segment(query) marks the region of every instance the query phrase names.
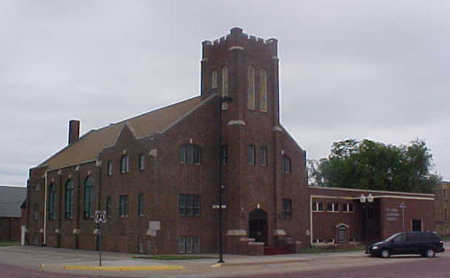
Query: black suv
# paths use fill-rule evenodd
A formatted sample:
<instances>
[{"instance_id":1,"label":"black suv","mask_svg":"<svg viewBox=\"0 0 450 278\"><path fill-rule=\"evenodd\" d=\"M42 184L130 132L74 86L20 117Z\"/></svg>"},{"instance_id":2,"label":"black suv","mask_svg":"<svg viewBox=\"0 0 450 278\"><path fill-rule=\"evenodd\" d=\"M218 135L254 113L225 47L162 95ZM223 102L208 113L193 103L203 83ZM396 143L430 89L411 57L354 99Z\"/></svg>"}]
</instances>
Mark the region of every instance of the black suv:
<instances>
[{"instance_id":1,"label":"black suv","mask_svg":"<svg viewBox=\"0 0 450 278\"><path fill-rule=\"evenodd\" d=\"M443 239L436 233L434 232L408 232L404 233L398 233L393 235L385 240L371 245L367 252L373 256L379 256L385 258L389 257L390 255L401 254L419 254L425 257L432 258L434 257L436 253L440 253L445 251Z\"/></svg>"}]
</instances>

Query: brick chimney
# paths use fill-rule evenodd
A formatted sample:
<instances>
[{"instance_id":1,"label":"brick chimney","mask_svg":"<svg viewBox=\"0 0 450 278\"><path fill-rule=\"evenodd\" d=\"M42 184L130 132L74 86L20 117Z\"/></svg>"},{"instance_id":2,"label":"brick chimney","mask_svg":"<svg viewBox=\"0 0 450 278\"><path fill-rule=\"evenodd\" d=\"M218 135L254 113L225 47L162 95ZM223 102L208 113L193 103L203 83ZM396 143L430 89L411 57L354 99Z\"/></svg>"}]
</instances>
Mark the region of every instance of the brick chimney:
<instances>
[{"instance_id":1,"label":"brick chimney","mask_svg":"<svg viewBox=\"0 0 450 278\"><path fill-rule=\"evenodd\" d=\"M78 141L79 137L80 127L80 121L76 120L70 120L69 123L69 132L68 143L69 145L74 143L74 142Z\"/></svg>"}]
</instances>

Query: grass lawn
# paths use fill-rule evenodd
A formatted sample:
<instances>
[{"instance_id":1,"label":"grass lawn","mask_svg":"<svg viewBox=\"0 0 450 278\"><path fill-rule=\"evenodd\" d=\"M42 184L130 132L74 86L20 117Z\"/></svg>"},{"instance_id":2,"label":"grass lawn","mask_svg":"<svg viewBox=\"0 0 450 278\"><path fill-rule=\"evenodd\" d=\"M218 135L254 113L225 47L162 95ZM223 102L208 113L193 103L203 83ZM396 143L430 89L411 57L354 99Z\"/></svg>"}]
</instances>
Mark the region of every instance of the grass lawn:
<instances>
[{"instance_id":1,"label":"grass lawn","mask_svg":"<svg viewBox=\"0 0 450 278\"><path fill-rule=\"evenodd\" d=\"M150 256L133 256L133 258L140 259L162 260L189 260L208 259L212 259L216 257L204 256L199 256L179 255L152 255Z\"/></svg>"},{"instance_id":2,"label":"grass lawn","mask_svg":"<svg viewBox=\"0 0 450 278\"><path fill-rule=\"evenodd\" d=\"M10 241L0 241L0 247L15 246L20 245L20 242Z\"/></svg>"}]
</instances>

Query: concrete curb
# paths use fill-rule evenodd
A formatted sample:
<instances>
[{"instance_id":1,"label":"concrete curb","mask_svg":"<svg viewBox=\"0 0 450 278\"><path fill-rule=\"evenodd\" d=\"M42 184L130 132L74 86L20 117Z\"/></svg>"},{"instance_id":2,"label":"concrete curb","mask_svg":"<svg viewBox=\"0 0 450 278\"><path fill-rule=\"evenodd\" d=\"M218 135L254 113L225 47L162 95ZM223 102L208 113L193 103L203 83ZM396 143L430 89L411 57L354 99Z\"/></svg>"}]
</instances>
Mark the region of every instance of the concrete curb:
<instances>
[{"instance_id":1,"label":"concrete curb","mask_svg":"<svg viewBox=\"0 0 450 278\"><path fill-rule=\"evenodd\" d=\"M295 259L289 260L269 261L249 262L245 262L239 263L241 262L233 263L220 263L212 265L211 267L222 267L241 266L261 265L272 264L276 264L291 263L295 263L311 261L313 259L308 259Z\"/></svg>"},{"instance_id":2,"label":"concrete curb","mask_svg":"<svg viewBox=\"0 0 450 278\"><path fill-rule=\"evenodd\" d=\"M183 269L185 268L181 266L171 265L167 265L165 266L101 266L103 267L95 266L64 266L63 269L68 270L86 270L107 271L156 271L177 270Z\"/></svg>"}]
</instances>

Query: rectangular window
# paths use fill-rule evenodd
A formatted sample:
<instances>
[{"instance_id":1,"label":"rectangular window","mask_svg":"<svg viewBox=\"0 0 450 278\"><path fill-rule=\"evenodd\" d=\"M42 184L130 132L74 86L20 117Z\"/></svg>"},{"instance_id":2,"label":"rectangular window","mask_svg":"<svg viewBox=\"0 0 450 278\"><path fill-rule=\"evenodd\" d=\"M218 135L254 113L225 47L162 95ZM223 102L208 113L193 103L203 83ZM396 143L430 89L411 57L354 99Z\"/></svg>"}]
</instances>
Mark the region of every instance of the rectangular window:
<instances>
[{"instance_id":1,"label":"rectangular window","mask_svg":"<svg viewBox=\"0 0 450 278\"><path fill-rule=\"evenodd\" d=\"M217 76L217 71L213 71L211 75L211 88L214 89L218 87Z\"/></svg>"},{"instance_id":2,"label":"rectangular window","mask_svg":"<svg viewBox=\"0 0 450 278\"><path fill-rule=\"evenodd\" d=\"M255 165L255 146L253 145L249 145L248 148L248 163L251 165Z\"/></svg>"},{"instance_id":3,"label":"rectangular window","mask_svg":"<svg viewBox=\"0 0 450 278\"><path fill-rule=\"evenodd\" d=\"M260 111L265 112L267 112L267 72L265 69L261 69L260 72Z\"/></svg>"},{"instance_id":4,"label":"rectangular window","mask_svg":"<svg viewBox=\"0 0 450 278\"><path fill-rule=\"evenodd\" d=\"M144 170L145 168L145 155L139 155L139 170Z\"/></svg>"},{"instance_id":5,"label":"rectangular window","mask_svg":"<svg viewBox=\"0 0 450 278\"><path fill-rule=\"evenodd\" d=\"M346 203L344 204L343 204L342 208L343 212L352 212L354 211L353 206L353 204L351 203Z\"/></svg>"},{"instance_id":6,"label":"rectangular window","mask_svg":"<svg viewBox=\"0 0 450 278\"><path fill-rule=\"evenodd\" d=\"M283 218L286 219L291 219L292 217L292 203L291 199L283 199Z\"/></svg>"},{"instance_id":7,"label":"rectangular window","mask_svg":"<svg viewBox=\"0 0 450 278\"><path fill-rule=\"evenodd\" d=\"M248 105L248 109L254 110L255 108L255 69L253 66L249 66L248 69L248 73L247 77L248 81L247 89Z\"/></svg>"},{"instance_id":8,"label":"rectangular window","mask_svg":"<svg viewBox=\"0 0 450 278\"><path fill-rule=\"evenodd\" d=\"M201 207L200 204L200 195L192 194L180 194L179 197L179 214L182 216L186 216L190 217L195 216L199 216Z\"/></svg>"},{"instance_id":9,"label":"rectangular window","mask_svg":"<svg viewBox=\"0 0 450 278\"><path fill-rule=\"evenodd\" d=\"M200 237L179 237L177 240L177 253L180 254L189 254L196 253L196 254L200 253Z\"/></svg>"},{"instance_id":10,"label":"rectangular window","mask_svg":"<svg viewBox=\"0 0 450 278\"><path fill-rule=\"evenodd\" d=\"M229 162L228 150L228 146L227 145L223 145L221 150L222 164L223 165L227 165Z\"/></svg>"},{"instance_id":11,"label":"rectangular window","mask_svg":"<svg viewBox=\"0 0 450 278\"><path fill-rule=\"evenodd\" d=\"M40 182L36 182L35 185L35 190L36 192L40 192L41 188L41 186Z\"/></svg>"},{"instance_id":12,"label":"rectangular window","mask_svg":"<svg viewBox=\"0 0 450 278\"><path fill-rule=\"evenodd\" d=\"M39 221L39 207L38 205L34 205L33 214L33 219L37 221L38 219Z\"/></svg>"},{"instance_id":13,"label":"rectangular window","mask_svg":"<svg viewBox=\"0 0 450 278\"><path fill-rule=\"evenodd\" d=\"M112 176L113 169L113 165L112 161L108 161L107 166L107 174L108 176Z\"/></svg>"},{"instance_id":14,"label":"rectangular window","mask_svg":"<svg viewBox=\"0 0 450 278\"><path fill-rule=\"evenodd\" d=\"M260 147L260 157L259 155L260 165L262 166L266 166L267 164L267 148L265 147Z\"/></svg>"},{"instance_id":15,"label":"rectangular window","mask_svg":"<svg viewBox=\"0 0 450 278\"><path fill-rule=\"evenodd\" d=\"M332 212L339 212L339 204L337 203L327 203L327 211Z\"/></svg>"},{"instance_id":16,"label":"rectangular window","mask_svg":"<svg viewBox=\"0 0 450 278\"><path fill-rule=\"evenodd\" d=\"M226 66L225 65L222 69L222 97L228 97L228 67ZM224 102L223 104L222 102L222 110L224 110L228 109L228 105L230 104Z\"/></svg>"},{"instance_id":17,"label":"rectangular window","mask_svg":"<svg viewBox=\"0 0 450 278\"><path fill-rule=\"evenodd\" d=\"M324 208L323 203L317 202L313 202L313 206L312 210L316 212L323 212L324 210Z\"/></svg>"},{"instance_id":18,"label":"rectangular window","mask_svg":"<svg viewBox=\"0 0 450 278\"><path fill-rule=\"evenodd\" d=\"M128 195L120 195L119 204L119 216L122 218L128 217Z\"/></svg>"},{"instance_id":19,"label":"rectangular window","mask_svg":"<svg viewBox=\"0 0 450 278\"><path fill-rule=\"evenodd\" d=\"M106 201L106 215L107 217L111 217L111 196L107 196Z\"/></svg>"},{"instance_id":20,"label":"rectangular window","mask_svg":"<svg viewBox=\"0 0 450 278\"><path fill-rule=\"evenodd\" d=\"M138 194L138 216L143 216L144 214L144 194Z\"/></svg>"}]
</instances>

